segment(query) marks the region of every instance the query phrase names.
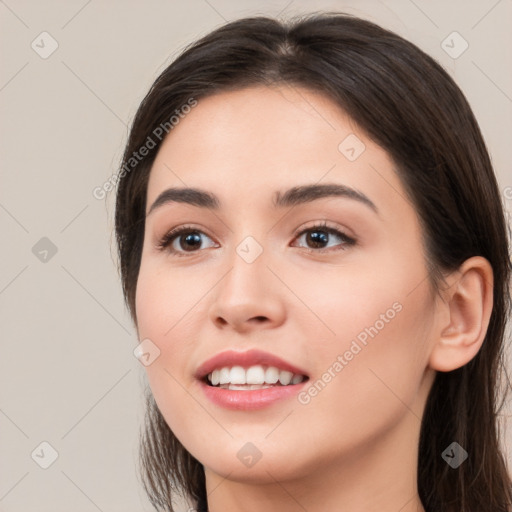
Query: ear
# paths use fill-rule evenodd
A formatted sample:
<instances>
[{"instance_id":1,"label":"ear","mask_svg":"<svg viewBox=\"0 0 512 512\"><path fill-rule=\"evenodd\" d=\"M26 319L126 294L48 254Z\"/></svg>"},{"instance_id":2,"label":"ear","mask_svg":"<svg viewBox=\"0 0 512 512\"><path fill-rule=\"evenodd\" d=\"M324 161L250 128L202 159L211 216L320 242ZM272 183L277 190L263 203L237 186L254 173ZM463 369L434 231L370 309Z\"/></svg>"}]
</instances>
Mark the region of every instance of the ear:
<instances>
[{"instance_id":1,"label":"ear","mask_svg":"<svg viewBox=\"0 0 512 512\"><path fill-rule=\"evenodd\" d=\"M449 286L443 293L444 301L440 303L438 312L440 320L439 327L435 332L436 337L434 345L430 355L429 366L435 370L446 372L451 371L463 366L473 359L480 349L484 340L488 327L493 306L493 273L492 268L488 260L478 255L465 261L458 270L451 274L447 279Z\"/></svg>"}]
</instances>

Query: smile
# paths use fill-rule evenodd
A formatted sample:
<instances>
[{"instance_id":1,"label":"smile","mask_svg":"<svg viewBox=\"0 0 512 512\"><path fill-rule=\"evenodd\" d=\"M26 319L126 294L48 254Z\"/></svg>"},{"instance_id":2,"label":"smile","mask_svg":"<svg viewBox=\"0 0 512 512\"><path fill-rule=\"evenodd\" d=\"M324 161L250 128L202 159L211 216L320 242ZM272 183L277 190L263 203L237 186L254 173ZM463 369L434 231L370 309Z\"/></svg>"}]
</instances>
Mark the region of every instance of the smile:
<instances>
[{"instance_id":1,"label":"smile","mask_svg":"<svg viewBox=\"0 0 512 512\"><path fill-rule=\"evenodd\" d=\"M224 389L239 390L265 389L274 386L285 386L299 384L307 377L303 375L280 369L274 366L253 365L246 369L241 366L237 366L218 368L208 374L207 379L210 384Z\"/></svg>"}]
</instances>

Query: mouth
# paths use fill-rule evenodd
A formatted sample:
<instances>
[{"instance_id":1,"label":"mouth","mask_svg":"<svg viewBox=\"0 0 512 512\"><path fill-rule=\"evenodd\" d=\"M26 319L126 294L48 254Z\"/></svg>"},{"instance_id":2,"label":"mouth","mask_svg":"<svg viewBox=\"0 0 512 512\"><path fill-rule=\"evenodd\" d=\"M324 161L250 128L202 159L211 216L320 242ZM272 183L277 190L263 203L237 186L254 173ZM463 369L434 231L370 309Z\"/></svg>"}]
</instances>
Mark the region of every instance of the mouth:
<instances>
[{"instance_id":1,"label":"mouth","mask_svg":"<svg viewBox=\"0 0 512 512\"><path fill-rule=\"evenodd\" d=\"M228 350L220 353L202 363L195 372L195 377L200 384L205 397L217 406L234 411L253 411L265 408L285 400L289 400L296 396L306 384L310 377L305 370L274 354L256 349L251 349L246 351Z\"/></svg>"},{"instance_id":2,"label":"mouth","mask_svg":"<svg viewBox=\"0 0 512 512\"><path fill-rule=\"evenodd\" d=\"M300 373L295 373L291 371L274 366L262 365L256 365L245 367L236 365L216 368L201 379L208 386L222 389L247 391L277 387L289 387L303 383L310 379L307 375Z\"/></svg>"}]
</instances>

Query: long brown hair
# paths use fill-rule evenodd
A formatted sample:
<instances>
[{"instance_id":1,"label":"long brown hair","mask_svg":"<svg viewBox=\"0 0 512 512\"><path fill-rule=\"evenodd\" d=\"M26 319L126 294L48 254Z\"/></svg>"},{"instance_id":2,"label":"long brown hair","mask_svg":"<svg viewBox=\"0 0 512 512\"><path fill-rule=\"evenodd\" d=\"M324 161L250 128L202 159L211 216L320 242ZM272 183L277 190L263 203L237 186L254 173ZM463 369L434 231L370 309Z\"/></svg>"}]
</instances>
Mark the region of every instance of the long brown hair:
<instances>
[{"instance_id":1,"label":"long brown hair","mask_svg":"<svg viewBox=\"0 0 512 512\"><path fill-rule=\"evenodd\" d=\"M164 135L172 131L171 117L192 99L198 101L216 92L239 89L253 85L285 83L319 91L339 105L369 137L387 151L421 222L431 282L438 289L443 272L455 270L470 256L484 256L491 264L494 272L493 311L482 348L468 364L451 372L438 372L428 398L421 426L418 460L418 489L426 512L509 512L512 501L511 483L499 440L499 414L505 398L500 402L500 376L506 376L504 361L505 324L510 308L509 280L511 267L509 258L508 235L501 196L482 134L468 103L460 89L437 62L407 40L368 21L340 13L315 13L285 22L266 17L250 17L225 24L185 49L159 76L143 100L135 116L123 158L116 198L115 226L123 290L127 306L136 325L135 294L143 244L147 185L151 167ZM173 511L173 497L183 494L204 508L206 501L204 470L200 462L192 457L172 433L148 390L145 430L141 433L140 456L145 489L156 510ZM442 459L443 452L454 440L468 452L469 458L455 470ZM151 147L143 159L132 160L142 146Z\"/></svg>"}]
</instances>

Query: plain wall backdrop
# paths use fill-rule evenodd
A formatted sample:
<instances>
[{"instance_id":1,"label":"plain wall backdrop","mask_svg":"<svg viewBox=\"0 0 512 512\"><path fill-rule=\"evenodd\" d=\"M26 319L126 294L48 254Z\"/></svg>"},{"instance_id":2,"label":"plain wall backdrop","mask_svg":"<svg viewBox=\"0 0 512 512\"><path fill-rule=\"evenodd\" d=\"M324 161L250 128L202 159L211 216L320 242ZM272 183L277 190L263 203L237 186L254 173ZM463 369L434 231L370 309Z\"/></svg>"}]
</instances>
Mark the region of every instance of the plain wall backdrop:
<instances>
[{"instance_id":1,"label":"plain wall backdrop","mask_svg":"<svg viewBox=\"0 0 512 512\"><path fill-rule=\"evenodd\" d=\"M331 1L277 0L100 1L96 0L50 1L0 0L1 63L0 88L1 163L0 218L2 241L0 276L0 317L2 328L2 355L0 359L0 510L7 512L140 512L153 510L143 493L136 471L139 429L143 417L142 398L145 384L145 370L132 353L138 341L123 302L113 240L113 193L105 201L94 198L93 189L104 184L117 170L130 124L137 106L156 77L186 45L229 20L259 14L286 17L317 10L334 10L359 15L401 34L439 61L455 79L472 105L487 143L507 208L512 209L511 135L512 121L512 0L450 1L403 0ZM511 435L502 437L511 463Z\"/></svg>"}]
</instances>

